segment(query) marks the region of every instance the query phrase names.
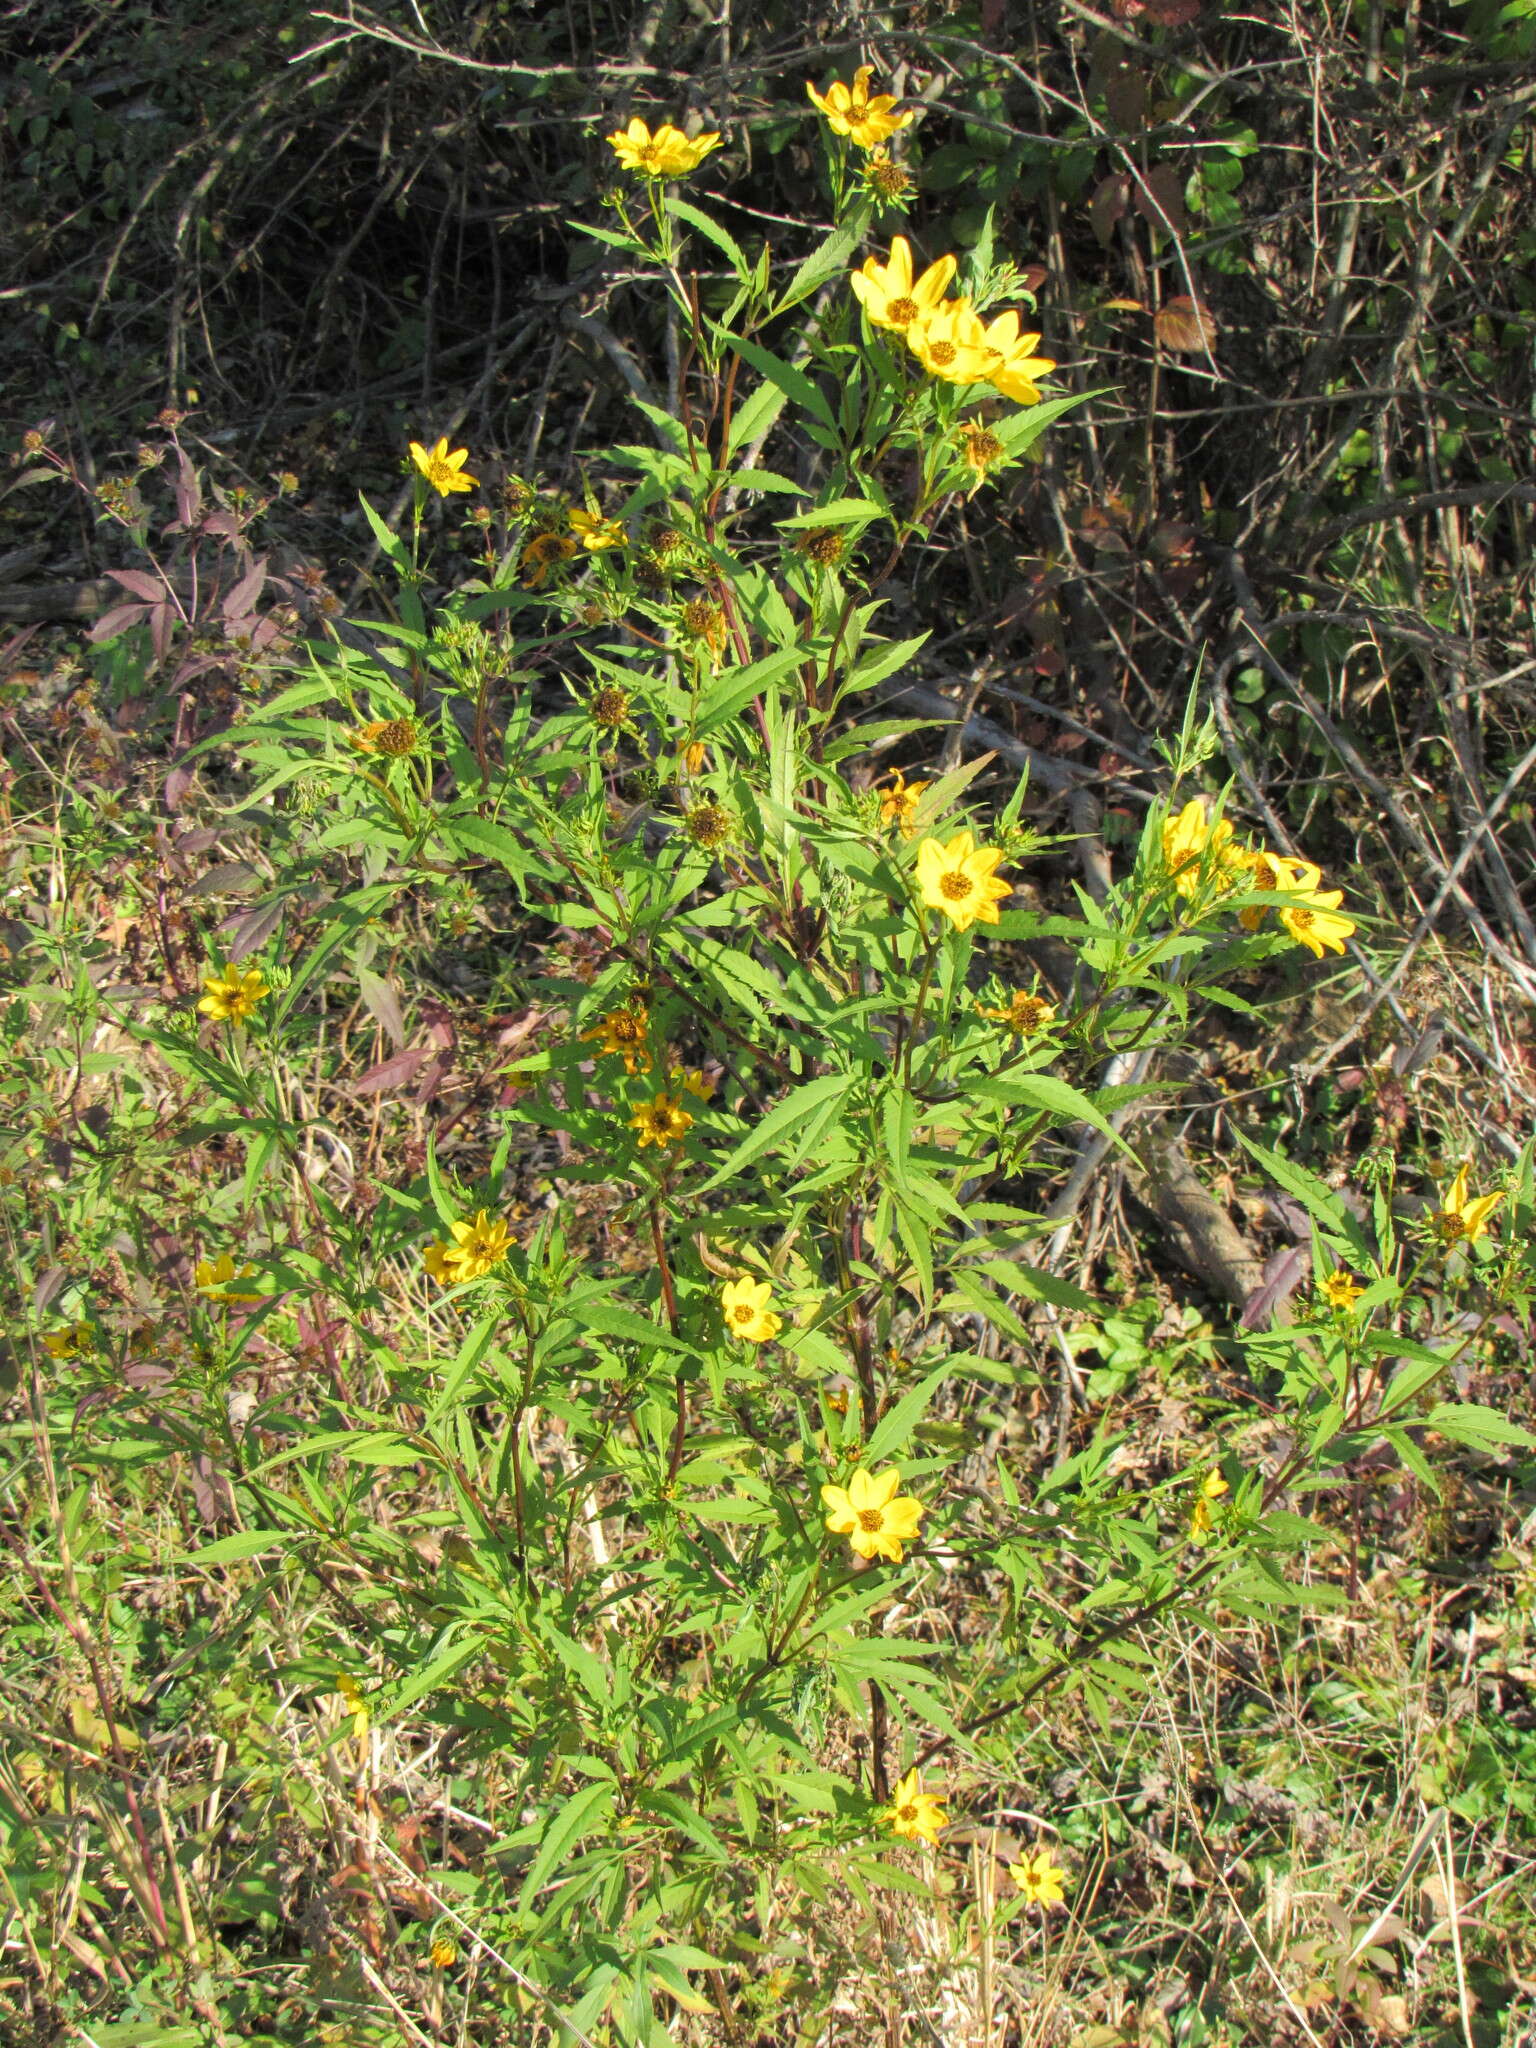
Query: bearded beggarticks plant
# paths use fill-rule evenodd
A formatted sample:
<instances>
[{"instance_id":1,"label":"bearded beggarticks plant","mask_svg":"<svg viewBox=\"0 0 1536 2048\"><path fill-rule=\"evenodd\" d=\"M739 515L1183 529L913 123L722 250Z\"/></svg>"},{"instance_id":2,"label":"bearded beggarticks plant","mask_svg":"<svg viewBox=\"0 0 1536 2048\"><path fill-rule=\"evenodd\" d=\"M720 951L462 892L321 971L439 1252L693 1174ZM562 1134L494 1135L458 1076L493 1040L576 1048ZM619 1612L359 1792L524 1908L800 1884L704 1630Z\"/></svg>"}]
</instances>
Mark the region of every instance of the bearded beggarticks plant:
<instances>
[{"instance_id":1,"label":"bearded beggarticks plant","mask_svg":"<svg viewBox=\"0 0 1536 2048\"><path fill-rule=\"evenodd\" d=\"M860 182L837 187L834 229L795 261L667 188L719 144L635 120L608 140L624 170L600 236L637 284L651 276L674 329L677 400L594 464L584 503L528 486L503 507L472 586L442 596L414 548L367 509L393 588L370 625L388 660L339 644L226 739L313 864L256 906L273 948L272 1061L253 1074L238 1042L160 1029L159 1055L212 1090L244 1162L228 1198L275 1289L259 1316L199 1318L199 1342L316 1356L325 1377L238 1475L241 1544L279 1540L363 1603L374 1727L419 1716L504 1772L505 1844L477 1878L512 1964L539 1988L583 1986L576 2027L659 2040L722 1925L751 1928L756 1900L906 1878L891 1838L942 1848L948 1808L921 1776L946 1749L1015 1775L1022 1716L1068 1685L1107 1731L1170 1616L1284 1611L1290 1554L1312 1539L1289 1496L1385 1442L1423 1479L1426 1429L1507 1446L1474 1404L1438 1398L1459 1353L1431 1328L1419 1341L1390 1199L1357 1204L1250 1137L1240 1096L1225 1111L1261 1173L1307 1212L1321 1291L1223 1332L1289 1447L1230 1483L1210 1465L1155 1483L1117 1460L1114 1430L1084 1431L1033 1492L980 1447L1005 1415L1058 1402L1057 1365L1103 1318L1088 1275L1069 1278L1052 1203L1077 1164L1133 1148L1139 1102L1206 1003L1251 1008L1271 957L1298 945L1332 954L1354 926L1312 862L1251 845L1184 786L1205 758L1191 741L1170 750L1176 799L1116 848L1108 887L1046 914L1024 778L879 699L926 664L924 635L894 633L892 593L953 531L1074 400L1041 396L1051 363L986 235L960 267L940 226L870 253ZM398 904L463 915L486 938L451 1020L385 986L380 927ZM383 1035L366 1073L335 1076L382 1112L368 1176L321 1156L327 1092L294 1089L369 1014ZM1502 1304L1530 1229L1520 1167L1499 1248L1464 1177L1439 1202L1480 1256L1466 1282ZM823 96L828 122L903 124L866 72ZM938 1571L949 1599L986 1598L991 1652L933 1622ZM381 1474L426 1474L434 1521L378 1512ZM1059 1871L1032 1850L1019 1893L1044 1909L1059 1902ZM420 1330L398 1329L385 1278L410 1274ZM1443 1280L1449 1222L1419 1231L1424 1268ZM353 1344L367 1400L324 1351ZM384 731L407 720L420 744L397 763ZM1336 1272L1381 1275L1340 1306ZM510 1178L536 1220L512 1239Z\"/></svg>"},{"instance_id":2,"label":"bearded beggarticks plant","mask_svg":"<svg viewBox=\"0 0 1536 2048\"><path fill-rule=\"evenodd\" d=\"M1056 1863L1052 1849L1048 1846L1041 1846L1009 1866L1009 1875L1025 1904L1040 1908L1044 1913L1064 1904L1066 1872Z\"/></svg>"}]
</instances>

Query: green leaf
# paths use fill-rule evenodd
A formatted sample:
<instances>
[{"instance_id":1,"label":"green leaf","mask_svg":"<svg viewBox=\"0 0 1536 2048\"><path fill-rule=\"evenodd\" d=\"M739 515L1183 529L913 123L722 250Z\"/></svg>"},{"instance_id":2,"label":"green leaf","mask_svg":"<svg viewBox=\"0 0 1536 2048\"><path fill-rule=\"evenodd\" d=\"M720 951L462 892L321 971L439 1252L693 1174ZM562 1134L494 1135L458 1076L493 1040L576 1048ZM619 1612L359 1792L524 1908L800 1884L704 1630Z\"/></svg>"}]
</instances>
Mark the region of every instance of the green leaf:
<instances>
[{"instance_id":1,"label":"green leaf","mask_svg":"<svg viewBox=\"0 0 1536 2048\"><path fill-rule=\"evenodd\" d=\"M1239 1128L1234 1132L1248 1152L1281 1188L1295 1197L1323 1232L1348 1244L1359 1260L1366 1263L1374 1262L1374 1251L1364 1230L1333 1189L1306 1168L1247 1137Z\"/></svg>"},{"instance_id":2,"label":"green leaf","mask_svg":"<svg viewBox=\"0 0 1536 2048\"><path fill-rule=\"evenodd\" d=\"M862 226L856 222L835 228L803 261L792 277L769 317L776 318L806 298L824 282L849 263L862 238Z\"/></svg>"},{"instance_id":3,"label":"green leaf","mask_svg":"<svg viewBox=\"0 0 1536 2048\"><path fill-rule=\"evenodd\" d=\"M549 1819L519 1895L519 1910L527 1912L542 1886L558 1867L570 1849L605 1822L614 1809L615 1795L612 1783L597 1782L583 1788L556 1808Z\"/></svg>"},{"instance_id":4,"label":"green leaf","mask_svg":"<svg viewBox=\"0 0 1536 2048\"><path fill-rule=\"evenodd\" d=\"M724 227L700 210L683 200L674 196L667 199L667 210L677 218L686 222L713 243L730 261L741 284L751 284L752 269L739 246Z\"/></svg>"},{"instance_id":5,"label":"green leaf","mask_svg":"<svg viewBox=\"0 0 1536 2048\"><path fill-rule=\"evenodd\" d=\"M723 1185L759 1156L793 1137L786 1170L796 1165L820 1134L826 1119L818 1123L812 1113L824 1109L832 1114L855 1086L860 1076L853 1073L832 1073L818 1077L792 1090L750 1131L720 1168L694 1191L696 1197Z\"/></svg>"},{"instance_id":6,"label":"green leaf","mask_svg":"<svg viewBox=\"0 0 1536 2048\"><path fill-rule=\"evenodd\" d=\"M967 1092L1010 1103L1020 1104L1039 1109L1058 1122L1082 1121L1107 1136L1129 1157L1132 1150L1112 1127L1090 1098L1054 1074L1009 1072L966 1081Z\"/></svg>"},{"instance_id":7,"label":"green leaf","mask_svg":"<svg viewBox=\"0 0 1536 2048\"><path fill-rule=\"evenodd\" d=\"M1536 1448L1536 1437L1495 1409L1475 1403L1457 1402L1436 1405L1423 1420L1424 1425L1451 1441L1474 1448L1488 1449L1501 1445Z\"/></svg>"},{"instance_id":8,"label":"green leaf","mask_svg":"<svg viewBox=\"0 0 1536 2048\"><path fill-rule=\"evenodd\" d=\"M939 1385L951 1374L948 1359L903 1395L881 1419L871 1434L864 1451L863 1464L869 1469L907 1444Z\"/></svg>"},{"instance_id":9,"label":"green leaf","mask_svg":"<svg viewBox=\"0 0 1536 2048\"><path fill-rule=\"evenodd\" d=\"M275 1546L286 1547L299 1540L298 1532L267 1529L255 1529L242 1531L220 1539L188 1555L184 1560L187 1565L204 1566L223 1565L243 1560Z\"/></svg>"},{"instance_id":10,"label":"green leaf","mask_svg":"<svg viewBox=\"0 0 1536 2048\"><path fill-rule=\"evenodd\" d=\"M826 400L805 373L756 343L734 335L724 335L722 340L792 400L835 433L836 421Z\"/></svg>"}]
</instances>

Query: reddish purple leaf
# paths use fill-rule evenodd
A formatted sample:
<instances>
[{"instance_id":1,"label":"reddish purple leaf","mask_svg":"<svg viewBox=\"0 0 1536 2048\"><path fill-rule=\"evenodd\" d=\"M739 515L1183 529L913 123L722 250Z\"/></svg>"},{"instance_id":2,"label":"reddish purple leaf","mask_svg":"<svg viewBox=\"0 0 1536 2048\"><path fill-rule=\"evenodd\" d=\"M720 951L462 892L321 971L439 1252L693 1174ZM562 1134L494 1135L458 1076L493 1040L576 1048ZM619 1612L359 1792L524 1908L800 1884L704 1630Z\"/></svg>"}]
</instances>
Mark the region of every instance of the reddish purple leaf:
<instances>
[{"instance_id":1,"label":"reddish purple leaf","mask_svg":"<svg viewBox=\"0 0 1536 2048\"><path fill-rule=\"evenodd\" d=\"M353 1085L354 1094L363 1095L381 1093L408 1085L427 1061L437 1057L431 1047L414 1047L395 1053L367 1070Z\"/></svg>"},{"instance_id":2,"label":"reddish purple leaf","mask_svg":"<svg viewBox=\"0 0 1536 2048\"><path fill-rule=\"evenodd\" d=\"M108 569L106 574L134 596L152 604L162 601L165 596L165 584L162 578L144 571Z\"/></svg>"},{"instance_id":3,"label":"reddish purple leaf","mask_svg":"<svg viewBox=\"0 0 1536 2048\"><path fill-rule=\"evenodd\" d=\"M267 560L263 558L254 563L225 596L222 603L223 616L228 621L233 621L251 610L264 585L267 571Z\"/></svg>"},{"instance_id":4,"label":"reddish purple leaf","mask_svg":"<svg viewBox=\"0 0 1536 2048\"><path fill-rule=\"evenodd\" d=\"M140 602L111 607L91 626L86 637L92 644L100 644L114 638L131 627L143 622L149 613L149 607Z\"/></svg>"},{"instance_id":5,"label":"reddish purple leaf","mask_svg":"<svg viewBox=\"0 0 1536 2048\"><path fill-rule=\"evenodd\" d=\"M228 934L226 941L226 956L229 963L237 962L260 949L271 935L283 915L284 899L279 899L246 911L234 913L222 921L219 929Z\"/></svg>"},{"instance_id":6,"label":"reddish purple leaf","mask_svg":"<svg viewBox=\"0 0 1536 2048\"><path fill-rule=\"evenodd\" d=\"M1274 1254L1265 1264L1263 1281L1245 1301L1239 1323L1242 1329L1268 1328L1276 1309L1294 1293L1311 1266L1310 1251L1293 1245Z\"/></svg>"}]
</instances>

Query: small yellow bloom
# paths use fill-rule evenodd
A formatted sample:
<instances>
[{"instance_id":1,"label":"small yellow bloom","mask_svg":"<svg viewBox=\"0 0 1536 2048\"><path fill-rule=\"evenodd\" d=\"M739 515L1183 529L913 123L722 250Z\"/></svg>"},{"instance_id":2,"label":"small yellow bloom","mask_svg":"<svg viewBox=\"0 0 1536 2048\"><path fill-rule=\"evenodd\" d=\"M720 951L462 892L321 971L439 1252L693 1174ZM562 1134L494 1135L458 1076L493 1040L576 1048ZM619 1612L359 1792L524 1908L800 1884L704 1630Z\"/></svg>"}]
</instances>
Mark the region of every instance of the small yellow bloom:
<instances>
[{"instance_id":1,"label":"small yellow bloom","mask_svg":"<svg viewBox=\"0 0 1536 2048\"><path fill-rule=\"evenodd\" d=\"M1046 1028L1056 1020L1056 1007L1038 995L1016 990L1005 1007L990 1007L978 1004L979 1015L999 1021L1019 1036L1028 1036Z\"/></svg>"},{"instance_id":2,"label":"small yellow bloom","mask_svg":"<svg viewBox=\"0 0 1536 2048\"><path fill-rule=\"evenodd\" d=\"M253 1014L260 1001L270 992L260 968L241 969L230 965L219 974L205 977L203 997L197 1005L198 1011L218 1021L242 1022Z\"/></svg>"},{"instance_id":3,"label":"small yellow bloom","mask_svg":"<svg viewBox=\"0 0 1536 2048\"><path fill-rule=\"evenodd\" d=\"M464 472L463 465L469 460L467 447L450 453L447 440L443 436L430 451L416 441L409 442L409 452L417 469L431 487L444 497L456 493L467 493L479 480Z\"/></svg>"},{"instance_id":4,"label":"small yellow bloom","mask_svg":"<svg viewBox=\"0 0 1536 2048\"><path fill-rule=\"evenodd\" d=\"M524 587L541 590L552 567L571 558L578 550L578 543L572 534L541 533L530 539L523 549L520 558Z\"/></svg>"},{"instance_id":5,"label":"small yellow bloom","mask_svg":"<svg viewBox=\"0 0 1536 2048\"><path fill-rule=\"evenodd\" d=\"M1335 1269L1324 1276L1319 1289L1328 1307L1336 1311L1349 1311L1365 1290L1364 1286L1343 1268Z\"/></svg>"},{"instance_id":6,"label":"small yellow bloom","mask_svg":"<svg viewBox=\"0 0 1536 2048\"><path fill-rule=\"evenodd\" d=\"M862 171L862 184L867 195L877 207L904 206L914 188L914 178L905 165L895 161L883 147L877 147L866 156Z\"/></svg>"},{"instance_id":7,"label":"small yellow bloom","mask_svg":"<svg viewBox=\"0 0 1536 2048\"><path fill-rule=\"evenodd\" d=\"M858 67L851 85L834 79L824 95L808 82L806 89L809 98L826 119L833 133L848 139L861 149L871 150L910 123L914 117L911 112L892 114L897 99L892 95L869 95L869 85L874 66Z\"/></svg>"},{"instance_id":8,"label":"small yellow bloom","mask_svg":"<svg viewBox=\"0 0 1536 2048\"><path fill-rule=\"evenodd\" d=\"M1066 1873L1054 1862L1051 1848L1041 1847L1023 1857L1020 1862L1009 1866L1010 1876L1029 1904L1047 1910L1064 1902L1063 1881Z\"/></svg>"},{"instance_id":9,"label":"small yellow bloom","mask_svg":"<svg viewBox=\"0 0 1536 2048\"><path fill-rule=\"evenodd\" d=\"M669 1144L681 1142L693 1120L692 1114L682 1108L679 1096L662 1091L650 1101L638 1107L628 1120L638 1135L640 1149L652 1144L662 1148Z\"/></svg>"},{"instance_id":10,"label":"small yellow bloom","mask_svg":"<svg viewBox=\"0 0 1536 2048\"><path fill-rule=\"evenodd\" d=\"M481 1209L470 1221L456 1220L449 1225L453 1244L441 1247L441 1258L435 1262L429 1255L437 1247L429 1247L424 1259L430 1272L436 1267L448 1270L453 1282L472 1281L484 1277L505 1259L512 1242L510 1229L504 1218L491 1219L488 1211Z\"/></svg>"},{"instance_id":11,"label":"small yellow bloom","mask_svg":"<svg viewBox=\"0 0 1536 2048\"><path fill-rule=\"evenodd\" d=\"M583 1041L601 1040L601 1054L623 1056L627 1075L650 1070L651 1060L647 1046L649 1015L643 1004L632 1003L607 1013L595 1027L582 1034Z\"/></svg>"},{"instance_id":12,"label":"small yellow bloom","mask_svg":"<svg viewBox=\"0 0 1536 2048\"><path fill-rule=\"evenodd\" d=\"M1212 1469L1204 1481L1190 1516L1189 1540L1200 1547L1209 1540L1215 1525L1211 1506L1228 1493L1229 1487L1219 1470Z\"/></svg>"},{"instance_id":13,"label":"small yellow bloom","mask_svg":"<svg viewBox=\"0 0 1536 2048\"><path fill-rule=\"evenodd\" d=\"M962 831L946 845L934 838L923 839L918 848L917 875L922 903L944 913L962 933L976 922L999 923L998 903L1011 895L1011 885L996 878L995 871L1003 857L999 849L975 846L970 831Z\"/></svg>"},{"instance_id":14,"label":"small yellow bloom","mask_svg":"<svg viewBox=\"0 0 1536 2048\"><path fill-rule=\"evenodd\" d=\"M1336 913L1343 899L1343 890L1320 891L1321 870L1311 863L1298 860L1288 863L1290 874L1280 885L1292 899L1278 906L1279 921L1297 943L1306 946L1319 960L1327 949L1342 955L1345 951L1345 942L1357 928L1353 921Z\"/></svg>"},{"instance_id":15,"label":"small yellow bloom","mask_svg":"<svg viewBox=\"0 0 1536 2048\"><path fill-rule=\"evenodd\" d=\"M885 827L897 826L904 839L911 839L915 829L915 820L920 797L929 786L925 780L907 784L900 769L895 769L891 786L880 792L880 822Z\"/></svg>"},{"instance_id":16,"label":"small yellow bloom","mask_svg":"<svg viewBox=\"0 0 1536 2048\"><path fill-rule=\"evenodd\" d=\"M439 1936L432 1941L430 1949L430 1960L434 1969L444 1971L452 1967L458 1959L458 1951L454 1943L444 1937Z\"/></svg>"},{"instance_id":17,"label":"small yellow bloom","mask_svg":"<svg viewBox=\"0 0 1536 2048\"><path fill-rule=\"evenodd\" d=\"M782 1319L767 1307L772 1291L770 1282L756 1282L747 1276L724 1285L721 1300L727 1331L732 1336L753 1344L770 1341L778 1335L782 1327Z\"/></svg>"},{"instance_id":18,"label":"small yellow bloom","mask_svg":"<svg viewBox=\"0 0 1536 2048\"><path fill-rule=\"evenodd\" d=\"M873 325L904 335L915 319L938 308L955 274L957 263L952 253L940 257L915 280L910 244L899 234L892 239L889 263L882 265L872 256L850 278L851 287Z\"/></svg>"},{"instance_id":19,"label":"small yellow bloom","mask_svg":"<svg viewBox=\"0 0 1536 2048\"><path fill-rule=\"evenodd\" d=\"M370 1716L361 1690L355 1678L347 1673L340 1673L336 1681L336 1692L345 1710L352 1714L352 1731L355 1738L361 1740L366 1737L370 1724Z\"/></svg>"},{"instance_id":20,"label":"small yellow bloom","mask_svg":"<svg viewBox=\"0 0 1536 2048\"><path fill-rule=\"evenodd\" d=\"M985 345L995 352L996 360L986 378L1000 394L1021 404L1032 405L1039 402L1038 382L1056 367L1055 360L1033 354L1041 338L1039 334L1019 333L1019 314L1011 308L989 322L982 333Z\"/></svg>"},{"instance_id":21,"label":"small yellow bloom","mask_svg":"<svg viewBox=\"0 0 1536 2048\"><path fill-rule=\"evenodd\" d=\"M847 1488L826 1484L819 1490L826 1510L825 1525L832 1534L848 1535L855 1554L867 1560L879 1556L893 1563L901 1563L904 1544L917 1540L924 1504L916 1498L899 1494L900 1476L893 1468L877 1476L860 1467L855 1470Z\"/></svg>"},{"instance_id":22,"label":"small yellow bloom","mask_svg":"<svg viewBox=\"0 0 1536 2048\"><path fill-rule=\"evenodd\" d=\"M919 1770L914 1768L899 1780L893 1791L891 1804L884 1812L884 1818L894 1834L902 1838L924 1841L936 1847L947 1819L946 1804L939 1796L923 1791Z\"/></svg>"},{"instance_id":23,"label":"small yellow bloom","mask_svg":"<svg viewBox=\"0 0 1536 2048\"><path fill-rule=\"evenodd\" d=\"M440 1284L446 1286L454 1284L459 1276L450 1261L450 1247L442 1241L432 1241L422 1250L423 1263L430 1277Z\"/></svg>"},{"instance_id":24,"label":"small yellow bloom","mask_svg":"<svg viewBox=\"0 0 1536 2048\"><path fill-rule=\"evenodd\" d=\"M628 544L628 537L621 523L615 519L603 517L593 512L573 508L568 515L570 528L586 550L595 553L614 548L622 548Z\"/></svg>"},{"instance_id":25,"label":"small yellow bloom","mask_svg":"<svg viewBox=\"0 0 1536 2048\"><path fill-rule=\"evenodd\" d=\"M92 1348L93 1332L88 1322L78 1321L73 1324L43 1335L41 1342L50 1357L56 1361L64 1361Z\"/></svg>"},{"instance_id":26,"label":"small yellow bloom","mask_svg":"<svg viewBox=\"0 0 1536 2048\"><path fill-rule=\"evenodd\" d=\"M691 139L671 124L663 124L653 135L644 121L637 116L632 118L625 129L606 137L624 169L652 179L671 179L683 176L695 170L707 155L722 144L719 132L704 133Z\"/></svg>"},{"instance_id":27,"label":"small yellow bloom","mask_svg":"<svg viewBox=\"0 0 1536 2048\"><path fill-rule=\"evenodd\" d=\"M995 353L986 342L984 328L967 297L948 300L914 318L905 330L908 347L929 374L959 386L987 380L996 362Z\"/></svg>"},{"instance_id":28,"label":"small yellow bloom","mask_svg":"<svg viewBox=\"0 0 1536 2048\"><path fill-rule=\"evenodd\" d=\"M716 1085L715 1081L706 1076L701 1068L674 1068L669 1073L669 1083L674 1090L680 1088L701 1101L707 1102L713 1097Z\"/></svg>"},{"instance_id":29,"label":"small yellow bloom","mask_svg":"<svg viewBox=\"0 0 1536 2048\"><path fill-rule=\"evenodd\" d=\"M1230 868L1237 879L1237 885L1245 889L1274 893L1298 886L1297 864L1260 847L1225 849L1220 857L1223 870ZM1239 923L1247 931L1257 931L1267 913L1267 905L1248 905L1238 912Z\"/></svg>"},{"instance_id":30,"label":"small yellow bloom","mask_svg":"<svg viewBox=\"0 0 1536 2048\"><path fill-rule=\"evenodd\" d=\"M1224 873L1234 857L1228 852L1233 827L1222 817L1211 823L1202 800L1192 798L1177 815L1166 818L1162 826L1163 861L1181 896L1193 897L1201 886L1202 874Z\"/></svg>"},{"instance_id":31,"label":"small yellow bloom","mask_svg":"<svg viewBox=\"0 0 1536 2048\"><path fill-rule=\"evenodd\" d=\"M1468 1200L1469 1166L1463 1165L1441 1198L1441 1207L1431 1215L1431 1221L1438 1235L1448 1247L1462 1241L1473 1242L1488 1232L1488 1220L1503 1200L1502 1191Z\"/></svg>"},{"instance_id":32,"label":"small yellow bloom","mask_svg":"<svg viewBox=\"0 0 1536 2048\"><path fill-rule=\"evenodd\" d=\"M237 1271L231 1254L223 1253L213 1260L200 1259L194 1268L194 1287L211 1300L233 1303L253 1303L265 1298L258 1292L243 1291L234 1283L250 1278L257 1270L249 1262Z\"/></svg>"}]
</instances>

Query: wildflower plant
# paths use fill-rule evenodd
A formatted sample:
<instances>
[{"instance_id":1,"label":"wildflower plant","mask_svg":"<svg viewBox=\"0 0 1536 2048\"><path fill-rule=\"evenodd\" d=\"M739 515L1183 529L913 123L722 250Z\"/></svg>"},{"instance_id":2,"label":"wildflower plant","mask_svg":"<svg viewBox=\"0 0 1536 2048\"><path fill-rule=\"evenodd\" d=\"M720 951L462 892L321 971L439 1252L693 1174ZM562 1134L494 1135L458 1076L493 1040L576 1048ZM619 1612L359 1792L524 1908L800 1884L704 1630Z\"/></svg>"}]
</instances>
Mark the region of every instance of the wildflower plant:
<instances>
[{"instance_id":1,"label":"wildflower plant","mask_svg":"<svg viewBox=\"0 0 1536 2048\"><path fill-rule=\"evenodd\" d=\"M692 180L729 138L636 114L607 136L619 185L597 237L669 302L688 364L677 414L647 404L582 508L527 485L477 525L476 574L434 601L422 553L426 499L475 500L474 451L412 445L419 490L406 537L364 501L381 561L367 630L315 640L250 719L192 750L231 749L247 780L228 818L260 821L277 875L237 912L201 983L122 1017L235 1157L218 1203L222 1242L263 1221L259 1295L230 1251L197 1265L201 1387L240 1516L194 1559L240 1586L224 1625L233 1638L262 1608L262 1573L343 1586L357 1654L295 1670L372 1742L413 1718L502 1774L501 1832L472 1898L517 1971L577 2030L661 2042L667 2013L740 1960L709 1945L781 1884L817 1901L835 1884L923 1890L916 1866L1012 1763L1032 1703L1070 1692L1103 1727L1148 1685L1147 1639L1174 1613L1267 1613L1337 1592L1290 1570L1317 1529L1290 1504L1326 1470L1387 1444L1432 1489L1426 1432L1483 1448L1531 1444L1523 1427L1454 1393L1453 1367L1531 1287L1532 1153L1477 1196L1463 1168L1406 1232L1387 1190L1368 1208L1247 1136L1252 1161L1307 1217L1316 1274L1294 1317L1227 1333L1286 1432L1264 1471L1204 1440L1171 1479L1127 1475L1106 1429L1025 1494L1001 1457L981 1485L965 1467L979 1435L1042 1387L1047 1333L1102 1306L1055 1263L1045 1189L1086 1155L1131 1160L1140 1060L1183 1042L1193 1017L1299 962L1335 963L1366 922L1302 852L1244 843L1186 737L1108 891L1049 916L1021 889L1045 843L1026 819L1027 781L988 759L949 761L933 721L883 715L878 694L921 660L925 636L892 634L885 591L1070 410L987 232L962 271L938 220L870 250L868 192L838 184L835 226L791 269L707 211ZM418 1153L362 1204L319 1095L294 1085L294 1050L332 1047L339 1018L371 1020L380 1042L353 1095L435 1111ZM394 910L428 920L447 903L493 928L482 1013L457 1036L433 998L409 1024L386 976L379 925ZM837 147L873 153L910 125L865 69L810 96ZM991 1628L979 1647L923 1619L940 1576L984 1591ZM276 1389L248 1443L234 1438L225 1394L254 1361ZM1044 1913L1063 1904L1063 1873L1043 1846L1014 1867L1021 1898ZM1440 1330L1409 1328L1426 1282L1475 1291L1471 1315ZM1072 975L1045 986L1019 948L1066 947ZM464 1142L463 1104L484 1104L492 1143ZM723 275L707 303L689 269L705 256ZM307 1375L292 1394L273 1363L295 1355ZM50 1325L43 1356L77 1368Z\"/></svg>"}]
</instances>

